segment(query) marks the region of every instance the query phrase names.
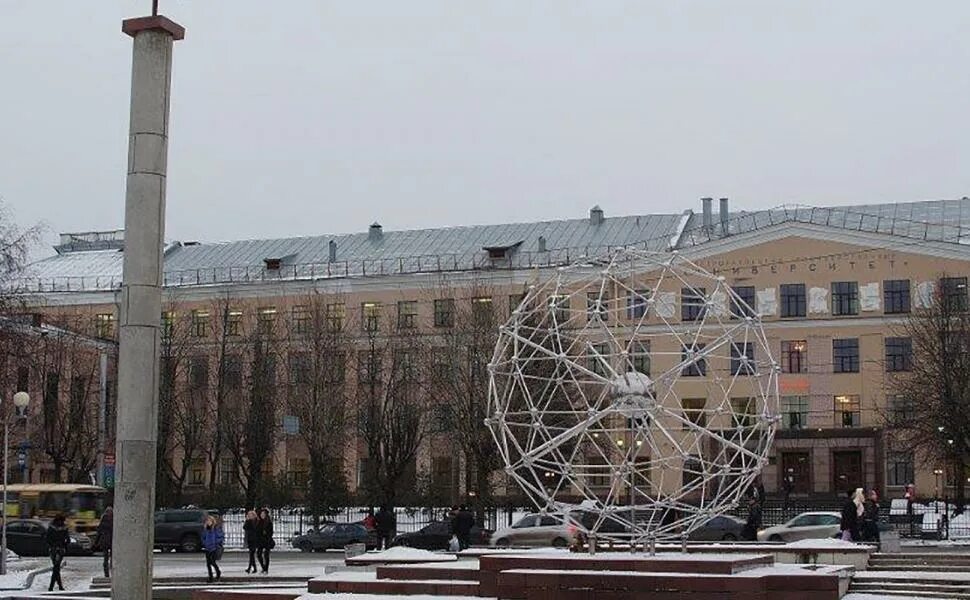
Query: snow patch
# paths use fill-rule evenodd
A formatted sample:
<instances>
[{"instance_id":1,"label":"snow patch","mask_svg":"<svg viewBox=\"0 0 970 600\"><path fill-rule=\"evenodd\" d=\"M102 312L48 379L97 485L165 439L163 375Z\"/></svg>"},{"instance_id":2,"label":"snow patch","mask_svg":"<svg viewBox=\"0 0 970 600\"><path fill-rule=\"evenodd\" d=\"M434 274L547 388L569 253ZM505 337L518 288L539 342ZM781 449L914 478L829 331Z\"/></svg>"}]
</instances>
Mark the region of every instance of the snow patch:
<instances>
[{"instance_id":1,"label":"snow patch","mask_svg":"<svg viewBox=\"0 0 970 600\"><path fill-rule=\"evenodd\" d=\"M785 547L794 548L812 548L835 549L845 548L850 549L860 549L859 545L853 542L843 540L834 538L820 538L818 539L805 539L792 542L785 544Z\"/></svg>"}]
</instances>

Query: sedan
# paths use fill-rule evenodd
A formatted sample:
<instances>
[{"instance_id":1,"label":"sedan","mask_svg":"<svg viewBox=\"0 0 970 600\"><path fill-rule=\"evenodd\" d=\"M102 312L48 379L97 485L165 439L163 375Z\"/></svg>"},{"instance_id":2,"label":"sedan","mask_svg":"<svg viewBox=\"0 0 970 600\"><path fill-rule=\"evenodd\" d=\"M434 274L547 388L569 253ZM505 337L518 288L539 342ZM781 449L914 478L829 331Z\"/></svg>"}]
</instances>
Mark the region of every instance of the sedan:
<instances>
[{"instance_id":1,"label":"sedan","mask_svg":"<svg viewBox=\"0 0 970 600\"><path fill-rule=\"evenodd\" d=\"M757 535L758 541L788 542L806 539L823 539L835 537L840 532L841 514L836 512L807 512L799 515L784 524L759 531Z\"/></svg>"},{"instance_id":2,"label":"sedan","mask_svg":"<svg viewBox=\"0 0 970 600\"><path fill-rule=\"evenodd\" d=\"M45 556L49 554L49 549L46 539L48 523L38 519L24 519L20 520L11 520L7 526L7 545L10 550L20 556ZM93 553L93 544L91 538L84 534L70 532L67 555L89 555Z\"/></svg>"},{"instance_id":3,"label":"sedan","mask_svg":"<svg viewBox=\"0 0 970 600\"><path fill-rule=\"evenodd\" d=\"M356 523L327 524L317 531L310 531L305 534L296 536L290 541L293 547L303 552L324 551L331 549L341 549L350 544L362 543L369 549L374 549L378 547L379 543L375 534L367 530L363 525Z\"/></svg>"},{"instance_id":4,"label":"sedan","mask_svg":"<svg viewBox=\"0 0 970 600\"><path fill-rule=\"evenodd\" d=\"M714 517L690 533L688 539L692 541L735 541L741 538L741 531L744 526L744 522L738 519L723 515Z\"/></svg>"},{"instance_id":5,"label":"sedan","mask_svg":"<svg viewBox=\"0 0 970 600\"><path fill-rule=\"evenodd\" d=\"M403 546L429 550L448 550L450 540L452 536L451 524L447 521L436 521L415 532L399 534L392 541L391 546ZM491 532L476 526L472 527L469 538L472 546L486 545Z\"/></svg>"}]
</instances>

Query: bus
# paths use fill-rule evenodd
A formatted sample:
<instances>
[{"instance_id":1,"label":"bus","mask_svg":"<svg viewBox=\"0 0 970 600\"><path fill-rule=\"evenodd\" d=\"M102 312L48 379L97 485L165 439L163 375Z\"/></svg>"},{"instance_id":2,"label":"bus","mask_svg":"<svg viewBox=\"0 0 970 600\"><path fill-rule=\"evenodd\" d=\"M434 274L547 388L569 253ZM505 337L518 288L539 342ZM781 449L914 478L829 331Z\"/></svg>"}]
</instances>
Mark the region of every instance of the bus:
<instances>
[{"instance_id":1,"label":"bus","mask_svg":"<svg viewBox=\"0 0 970 600\"><path fill-rule=\"evenodd\" d=\"M107 490L98 486L78 484L12 484L7 487L7 503L5 513L8 518L32 518L51 519L59 514L65 515L69 528L80 533L96 532L107 501ZM4 487L0 485L0 495Z\"/></svg>"}]
</instances>

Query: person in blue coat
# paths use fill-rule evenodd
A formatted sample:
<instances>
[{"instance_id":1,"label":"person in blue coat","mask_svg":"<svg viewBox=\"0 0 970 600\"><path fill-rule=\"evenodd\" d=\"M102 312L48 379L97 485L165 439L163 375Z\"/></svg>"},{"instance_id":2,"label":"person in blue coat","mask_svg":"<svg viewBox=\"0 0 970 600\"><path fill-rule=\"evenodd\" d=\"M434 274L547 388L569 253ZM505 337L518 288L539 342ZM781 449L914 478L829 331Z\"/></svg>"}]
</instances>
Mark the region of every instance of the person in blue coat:
<instances>
[{"instance_id":1,"label":"person in blue coat","mask_svg":"<svg viewBox=\"0 0 970 600\"><path fill-rule=\"evenodd\" d=\"M206 518L204 530L202 536L202 545L205 552L209 583L221 579L221 571L218 565L218 561L221 557L223 551L224 539L224 533L221 524L217 518L211 515ZM215 571L215 578L213 578L213 571Z\"/></svg>"}]
</instances>

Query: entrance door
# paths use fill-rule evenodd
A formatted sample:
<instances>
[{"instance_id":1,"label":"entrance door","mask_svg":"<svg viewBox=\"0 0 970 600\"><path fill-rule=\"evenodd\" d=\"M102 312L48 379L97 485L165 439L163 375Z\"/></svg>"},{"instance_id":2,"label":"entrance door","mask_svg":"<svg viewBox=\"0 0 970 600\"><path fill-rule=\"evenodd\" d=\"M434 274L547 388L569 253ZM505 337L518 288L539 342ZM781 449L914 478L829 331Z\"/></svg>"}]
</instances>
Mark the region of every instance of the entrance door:
<instances>
[{"instance_id":1,"label":"entrance door","mask_svg":"<svg viewBox=\"0 0 970 600\"><path fill-rule=\"evenodd\" d=\"M840 496L844 496L848 490L865 486L861 451L841 451L833 452L832 475L833 473L832 491Z\"/></svg>"},{"instance_id":2,"label":"entrance door","mask_svg":"<svg viewBox=\"0 0 970 600\"><path fill-rule=\"evenodd\" d=\"M811 473L810 452L782 452L782 482L787 477L791 477L793 482L793 493L798 494L808 494L811 490ZM781 485L779 489L785 489Z\"/></svg>"}]
</instances>

